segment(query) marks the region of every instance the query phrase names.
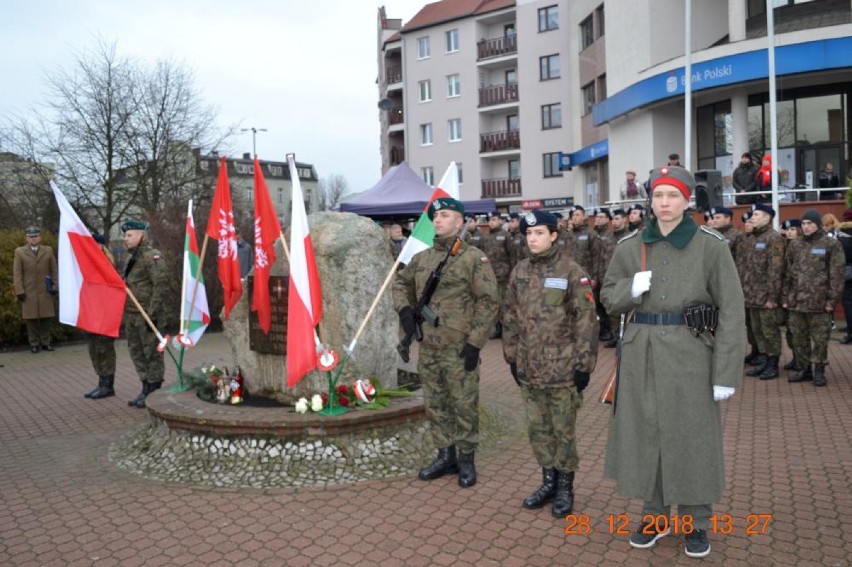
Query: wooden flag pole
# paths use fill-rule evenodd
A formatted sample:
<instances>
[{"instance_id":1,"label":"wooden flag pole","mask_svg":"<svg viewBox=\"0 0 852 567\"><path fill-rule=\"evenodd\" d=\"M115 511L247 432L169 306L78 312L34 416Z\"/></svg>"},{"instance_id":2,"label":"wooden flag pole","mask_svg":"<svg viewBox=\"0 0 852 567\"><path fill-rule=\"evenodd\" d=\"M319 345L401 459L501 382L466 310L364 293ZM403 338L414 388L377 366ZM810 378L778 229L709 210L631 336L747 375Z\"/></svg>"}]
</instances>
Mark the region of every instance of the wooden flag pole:
<instances>
[{"instance_id":1,"label":"wooden flag pole","mask_svg":"<svg viewBox=\"0 0 852 567\"><path fill-rule=\"evenodd\" d=\"M365 317L357 331L355 336L351 342L347 349L347 354L351 353L354 349L360 336L364 330L376 307L379 301L397 270L400 263L398 256L390 271L381 287Z\"/></svg>"},{"instance_id":2,"label":"wooden flag pole","mask_svg":"<svg viewBox=\"0 0 852 567\"><path fill-rule=\"evenodd\" d=\"M150 318L145 310L132 292L129 287L125 286L127 294L148 325L154 332L160 342L164 341L164 338L159 331L156 326Z\"/></svg>"}]
</instances>

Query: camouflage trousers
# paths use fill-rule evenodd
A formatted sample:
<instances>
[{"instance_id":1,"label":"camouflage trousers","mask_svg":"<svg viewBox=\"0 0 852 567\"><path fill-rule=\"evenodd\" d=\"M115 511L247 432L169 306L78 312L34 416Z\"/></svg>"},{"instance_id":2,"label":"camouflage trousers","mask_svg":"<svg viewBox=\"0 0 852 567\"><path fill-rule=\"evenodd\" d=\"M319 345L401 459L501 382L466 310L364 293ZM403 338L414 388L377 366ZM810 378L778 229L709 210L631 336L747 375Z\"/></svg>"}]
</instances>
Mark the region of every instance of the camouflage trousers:
<instances>
[{"instance_id":1,"label":"camouflage trousers","mask_svg":"<svg viewBox=\"0 0 852 567\"><path fill-rule=\"evenodd\" d=\"M28 336L28 340L31 347L48 346L51 344L51 329L54 317L44 317L42 318L25 319L26 327Z\"/></svg>"},{"instance_id":2,"label":"camouflage trousers","mask_svg":"<svg viewBox=\"0 0 852 567\"><path fill-rule=\"evenodd\" d=\"M577 449L575 428L577 411L582 405L582 398L574 385L564 388L530 388L522 385L521 390L527 418L528 434L531 446L538 462L542 468L553 468L565 472L577 471L579 462Z\"/></svg>"},{"instance_id":3,"label":"camouflage trousers","mask_svg":"<svg viewBox=\"0 0 852 567\"><path fill-rule=\"evenodd\" d=\"M791 331L789 320L789 311L785 310L783 312L782 323L785 328L785 337L786 343L792 352L793 360L797 361L801 360L801 356L799 352L797 352L794 342L792 330Z\"/></svg>"},{"instance_id":4,"label":"camouflage trousers","mask_svg":"<svg viewBox=\"0 0 852 567\"><path fill-rule=\"evenodd\" d=\"M747 338L748 344L756 348L757 346L757 341L754 334L751 318L751 309L746 306L745 313L745 322L747 334Z\"/></svg>"},{"instance_id":5,"label":"camouflage trousers","mask_svg":"<svg viewBox=\"0 0 852 567\"><path fill-rule=\"evenodd\" d=\"M111 337L94 334L89 334L88 351L96 375L100 377L111 376L115 374L116 366L115 338Z\"/></svg>"},{"instance_id":6,"label":"camouflage trousers","mask_svg":"<svg viewBox=\"0 0 852 567\"><path fill-rule=\"evenodd\" d=\"M780 327L783 314L783 310L779 308L770 309L751 307L747 311L749 311L752 328L756 341L756 345L760 353L770 356L780 356L781 352L781 336Z\"/></svg>"},{"instance_id":7,"label":"camouflage trousers","mask_svg":"<svg viewBox=\"0 0 852 567\"><path fill-rule=\"evenodd\" d=\"M156 336L148 326L141 314L135 313L124 313L124 331L127 338L127 343L130 356L141 382L146 383L159 383L163 381L165 369L163 353L157 351L158 341Z\"/></svg>"},{"instance_id":8,"label":"camouflage trousers","mask_svg":"<svg viewBox=\"0 0 852 567\"><path fill-rule=\"evenodd\" d=\"M443 348L438 350L421 346L418 367L423 387L425 410L430 423L431 434L436 447L443 448L455 445L460 453L471 453L477 448L479 437L479 366L472 372L465 372L463 359L458 356L461 348Z\"/></svg>"},{"instance_id":9,"label":"camouflage trousers","mask_svg":"<svg viewBox=\"0 0 852 567\"><path fill-rule=\"evenodd\" d=\"M828 361L828 342L830 337L831 315L825 312L819 313L789 311L788 324L793 334L794 351L797 355L802 357L798 360L803 364L818 364L825 365Z\"/></svg>"}]
</instances>

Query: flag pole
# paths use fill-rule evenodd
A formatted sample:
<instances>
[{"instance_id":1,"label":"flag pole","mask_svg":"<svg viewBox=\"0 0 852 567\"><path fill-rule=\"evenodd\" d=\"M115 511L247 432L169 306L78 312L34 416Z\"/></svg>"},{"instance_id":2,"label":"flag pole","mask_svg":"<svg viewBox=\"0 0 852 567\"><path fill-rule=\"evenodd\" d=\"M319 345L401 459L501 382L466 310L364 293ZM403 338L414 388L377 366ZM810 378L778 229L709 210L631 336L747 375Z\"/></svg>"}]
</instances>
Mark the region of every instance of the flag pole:
<instances>
[{"instance_id":1,"label":"flag pole","mask_svg":"<svg viewBox=\"0 0 852 567\"><path fill-rule=\"evenodd\" d=\"M397 270L400 263L399 257L398 256L384 281L378 293L374 299L372 304L364 318L353 339L346 350L347 357L354 349L360 336L364 330L376 307L379 301Z\"/></svg>"},{"instance_id":2,"label":"flag pole","mask_svg":"<svg viewBox=\"0 0 852 567\"><path fill-rule=\"evenodd\" d=\"M180 311L180 321L179 336L183 336L184 330L184 323L186 311L185 301L187 284L185 271L183 269L182 288L180 299L181 304ZM188 209L187 220L191 214L192 204L192 199L190 199L188 203ZM186 250L184 250L184 256L183 261L186 262ZM184 239L186 242L186 234ZM193 301L194 303L194 296Z\"/></svg>"}]
</instances>

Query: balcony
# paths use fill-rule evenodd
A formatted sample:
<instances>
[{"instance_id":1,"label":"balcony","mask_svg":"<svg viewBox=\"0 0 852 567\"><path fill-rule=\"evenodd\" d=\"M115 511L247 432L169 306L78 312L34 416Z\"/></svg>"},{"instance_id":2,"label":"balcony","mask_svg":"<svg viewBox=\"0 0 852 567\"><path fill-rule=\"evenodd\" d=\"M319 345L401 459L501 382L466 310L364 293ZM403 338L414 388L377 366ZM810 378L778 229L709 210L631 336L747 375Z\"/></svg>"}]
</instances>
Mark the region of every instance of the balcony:
<instances>
[{"instance_id":1,"label":"balcony","mask_svg":"<svg viewBox=\"0 0 852 567\"><path fill-rule=\"evenodd\" d=\"M390 164L393 166L398 165L404 161L405 161L405 155L404 148L397 146L393 146L390 151Z\"/></svg>"},{"instance_id":2,"label":"balcony","mask_svg":"<svg viewBox=\"0 0 852 567\"><path fill-rule=\"evenodd\" d=\"M497 38L480 40L477 45L478 54L477 61L480 61L506 55L517 54L517 34L509 34Z\"/></svg>"},{"instance_id":3,"label":"balcony","mask_svg":"<svg viewBox=\"0 0 852 567\"><path fill-rule=\"evenodd\" d=\"M386 68L386 82L388 85L401 82L402 80L402 65L388 65Z\"/></svg>"},{"instance_id":4,"label":"balcony","mask_svg":"<svg viewBox=\"0 0 852 567\"><path fill-rule=\"evenodd\" d=\"M495 179L483 179L481 182L483 199L488 198L519 197L522 195L521 178L497 178Z\"/></svg>"},{"instance_id":5,"label":"balcony","mask_svg":"<svg viewBox=\"0 0 852 567\"><path fill-rule=\"evenodd\" d=\"M480 134L480 153L485 153L509 150L520 149L520 135L519 130L509 130Z\"/></svg>"},{"instance_id":6,"label":"balcony","mask_svg":"<svg viewBox=\"0 0 852 567\"><path fill-rule=\"evenodd\" d=\"M507 84L486 86L479 89L479 107L485 107L508 103L519 102L518 83L509 83Z\"/></svg>"},{"instance_id":7,"label":"balcony","mask_svg":"<svg viewBox=\"0 0 852 567\"><path fill-rule=\"evenodd\" d=\"M396 125L404 123L404 114L402 108L393 108L389 111L388 118L389 125Z\"/></svg>"}]
</instances>

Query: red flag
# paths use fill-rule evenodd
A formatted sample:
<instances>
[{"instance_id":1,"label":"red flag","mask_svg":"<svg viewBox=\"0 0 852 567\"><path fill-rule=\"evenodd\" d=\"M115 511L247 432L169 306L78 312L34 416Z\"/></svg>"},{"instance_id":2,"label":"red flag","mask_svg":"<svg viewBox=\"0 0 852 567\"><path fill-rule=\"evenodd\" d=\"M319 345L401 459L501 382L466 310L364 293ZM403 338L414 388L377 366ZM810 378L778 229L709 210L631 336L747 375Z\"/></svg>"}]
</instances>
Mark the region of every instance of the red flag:
<instances>
[{"instance_id":1,"label":"red flag","mask_svg":"<svg viewBox=\"0 0 852 567\"><path fill-rule=\"evenodd\" d=\"M226 320L232 308L239 299L242 293L242 287L240 270L237 252L237 245L232 204L227 173L226 158L222 156L220 163L216 188L206 231L208 237L218 240L218 276L223 288L225 315Z\"/></svg>"},{"instance_id":2,"label":"red flag","mask_svg":"<svg viewBox=\"0 0 852 567\"><path fill-rule=\"evenodd\" d=\"M288 386L293 387L310 371L317 367L317 356L315 340L315 328L322 316L321 288L299 179L293 154L287 154L292 188L292 212L289 289L288 295L287 346L287 368Z\"/></svg>"},{"instance_id":3,"label":"red flag","mask_svg":"<svg viewBox=\"0 0 852 567\"><path fill-rule=\"evenodd\" d=\"M255 259L253 293L251 310L256 311L260 326L264 333L268 334L271 323L271 309L268 283L271 267L275 260L274 243L281 233L281 227L266 184L258 159L254 159L255 215Z\"/></svg>"}]
</instances>

